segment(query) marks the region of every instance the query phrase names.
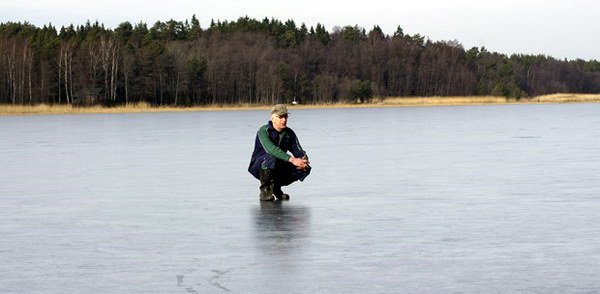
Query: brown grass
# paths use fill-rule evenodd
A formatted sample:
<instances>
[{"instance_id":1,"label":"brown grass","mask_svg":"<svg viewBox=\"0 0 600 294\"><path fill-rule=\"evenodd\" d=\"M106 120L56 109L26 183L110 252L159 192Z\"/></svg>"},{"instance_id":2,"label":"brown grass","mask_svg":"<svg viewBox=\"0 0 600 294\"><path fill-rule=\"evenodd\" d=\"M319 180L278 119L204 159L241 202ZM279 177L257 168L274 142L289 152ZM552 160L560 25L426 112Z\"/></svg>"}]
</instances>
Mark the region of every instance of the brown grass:
<instances>
[{"instance_id":1,"label":"brown grass","mask_svg":"<svg viewBox=\"0 0 600 294\"><path fill-rule=\"evenodd\" d=\"M174 107L170 106L154 107L147 103L141 102L142 103L128 104L123 106L113 107L94 106L88 107L79 107L68 105L49 105L45 104L31 105L20 105L0 104L0 115L18 115L41 114L82 114L99 113L106 114L125 113L148 112L171 112L194 111L227 110L244 109L261 108L260 106L252 105L214 105L199 107ZM262 108L267 108L267 106L262 106Z\"/></svg>"},{"instance_id":2,"label":"brown grass","mask_svg":"<svg viewBox=\"0 0 600 294\"><path fill-rule=\"evenodd\" d=\"M508 99L504 97L486 96L446 97L393 97L374 99L369 103L354 104L348 103L317 104L315 105L296 105L290 107L294 109L333 108L378 107L399 107L422 106L463 105L479 105L502 104L525 103L533 104L538 103L583 103L600 102L600 94L553 94L518 100ZM116 107L103 107L99 106L87 107L76 107L68 105L50 105L42 104L30 106L26 105L0 105L0 115L58 114L108 113L162 112L189 111L210 111L229 110L252 109L267 109L271 106L252 104L220 105L213 105L198 107L174 107L170 106L154 107L145 102Z\"/></svg>"},{"instance_id":3,"label":"brown grass","mask_svg":"<svg viewBox=\"0 0 600 294\"><path fill-rule=\"evenodd\" d=\"M394 97L383 99L380 103L384 105L403 106L425 106L448 105L469 105L492 104L501 104L511 102L504 97L488 96L468 96L464 97Z\"/></svg>"},{"instance_id":4,"label":"brown grass","mask_svg":"<svg viewBox=\"0 0 600 294\"><path fill-rule=\"evenodd\" d=\"M535 97L528 99L533 102L552 103L579 103L596 102L600 102L600 94L576 94L560 93L558 94L554 94Z\"/></svg>"}]
</instances>

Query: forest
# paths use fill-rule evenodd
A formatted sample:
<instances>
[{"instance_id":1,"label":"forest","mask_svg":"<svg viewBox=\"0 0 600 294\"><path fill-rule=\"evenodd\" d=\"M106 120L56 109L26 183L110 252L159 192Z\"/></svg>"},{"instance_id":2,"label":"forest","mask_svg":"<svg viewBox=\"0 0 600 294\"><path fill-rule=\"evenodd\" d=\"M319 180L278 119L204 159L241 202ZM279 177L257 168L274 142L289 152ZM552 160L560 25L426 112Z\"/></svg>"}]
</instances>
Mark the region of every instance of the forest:
<instances>
[{"instance_id":1,"label":"forest","mask_svg":"<svg viewBox=\"0 0 600 294\"><path fill-rule=\"evenodd\" d=\"M98 105L111 106L142 102L153 105L191 106L213 104L264 104L297 102L302 104L367 101L375 97L468 96L496 95L518 99L553 93L600 93L600 63L596 60L559 60L547 55L500 54L476 47L465 49L459 41L433 41L418 34L405 34L399 25L394 35L385 35L378 25L368 31L356 25L331 28L331 32L320 24L308 27L304 24L267 18L260 20L242 17L235 21L211 21L207 28L202 28L198 19L194 15L190 20L157 22L150 27L142 22L135 24L124 22L112 29L96 22L57 28L49 24L40 28L26 22L0 23L0 104L68 104L82 106Z\"/></svg>"}]
</instances>

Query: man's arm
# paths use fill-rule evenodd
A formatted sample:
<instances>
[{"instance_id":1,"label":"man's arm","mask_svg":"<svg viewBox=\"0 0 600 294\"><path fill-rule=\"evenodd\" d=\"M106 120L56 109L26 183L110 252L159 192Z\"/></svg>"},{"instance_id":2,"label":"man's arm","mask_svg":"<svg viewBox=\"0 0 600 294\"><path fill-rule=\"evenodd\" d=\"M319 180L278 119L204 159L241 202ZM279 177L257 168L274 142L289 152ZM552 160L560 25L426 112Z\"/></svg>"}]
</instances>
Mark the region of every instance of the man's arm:
<instances>
[{"instance_id":1,"label":"man's arm","mask_svg":"<svg viewBox=\"0 0 600 294\"><path fill-rule=\"evenodd\" d=\"M291 136L292 141L290 150L294 157L300 158L304 158L308 159L308 157L306 153L302 148L296 135L295 132L291 131L289 135Z\"/></svg>"},{"instance_id":2,"label":"man's arm","mask_svg":"<svg viewBox=\"0 0 600 294\"><path fill-rule=\"evenodd\" d=\"M260 142L265 151L276 158L287 162L290 160L291 156L287 154L287 153L277 146L270 140L268 132L268 126L264 126L259 129L257 134Z\"/></svg>"},{"instance_id":3,"label":"man's arm","mask_svg":"<svg viewBox=\"0 0 600 294\"><path fill-rule=\"evenodd\" d=\"M294 156L294 157L290 158L290 162L295 165L298 169L303 169L303 170L309 167L309 163L307 154L306 153L302 148L296 135L292 130L289 135L290 135L292 140L292 142L290 150Z\"/></svg>"}]
</instances>

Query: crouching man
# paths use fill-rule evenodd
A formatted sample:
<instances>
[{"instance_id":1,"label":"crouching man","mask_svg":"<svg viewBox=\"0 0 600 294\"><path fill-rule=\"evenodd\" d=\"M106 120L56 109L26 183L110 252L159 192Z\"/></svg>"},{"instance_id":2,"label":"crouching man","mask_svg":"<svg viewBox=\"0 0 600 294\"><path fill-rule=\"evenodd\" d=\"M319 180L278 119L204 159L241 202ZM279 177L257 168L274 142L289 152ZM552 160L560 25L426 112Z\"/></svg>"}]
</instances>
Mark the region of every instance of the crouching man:
<instances>
[{"instance_id":1,"label":"crouching man","mask_svg":"<svg viewBox=\"0 0 600 294\"><path fill-rule=\"evenodd\" d=\"M260 180L260 201L272 201L276 199L283 200L289 200L289 195L284 193L281 189L282 186L286 186L298 180L303 181L310 173L311 169L306 152L302 148L293 130L287 127L288 117L289 114L286 105L279 104L272 107L270 121L259 129L256 136L254 149L249 166L248 171L256 178ZM291 155L286 152L290 151Z\"/></svg>"}]
</instances>

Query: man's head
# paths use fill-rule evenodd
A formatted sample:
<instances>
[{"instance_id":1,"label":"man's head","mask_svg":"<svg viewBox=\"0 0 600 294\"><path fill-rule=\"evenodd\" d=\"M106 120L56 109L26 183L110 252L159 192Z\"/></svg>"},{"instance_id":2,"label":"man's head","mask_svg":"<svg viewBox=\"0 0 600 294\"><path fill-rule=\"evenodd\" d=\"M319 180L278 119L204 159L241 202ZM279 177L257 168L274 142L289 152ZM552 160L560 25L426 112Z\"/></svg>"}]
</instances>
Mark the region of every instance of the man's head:
<instances>
[{"instance_id":1,"label":"man's head","mask_svg":"<svg viewBox=\"0 0 600 294\"><path fill-rule=\"evenodd\" d=\"M278 132L286 128L288 115L289 113L287 109L287 106L283 104L278 104L274 106L273 106L271 110L271 120L273 124L273 126Z\"/></svg>"}]
</instances>

